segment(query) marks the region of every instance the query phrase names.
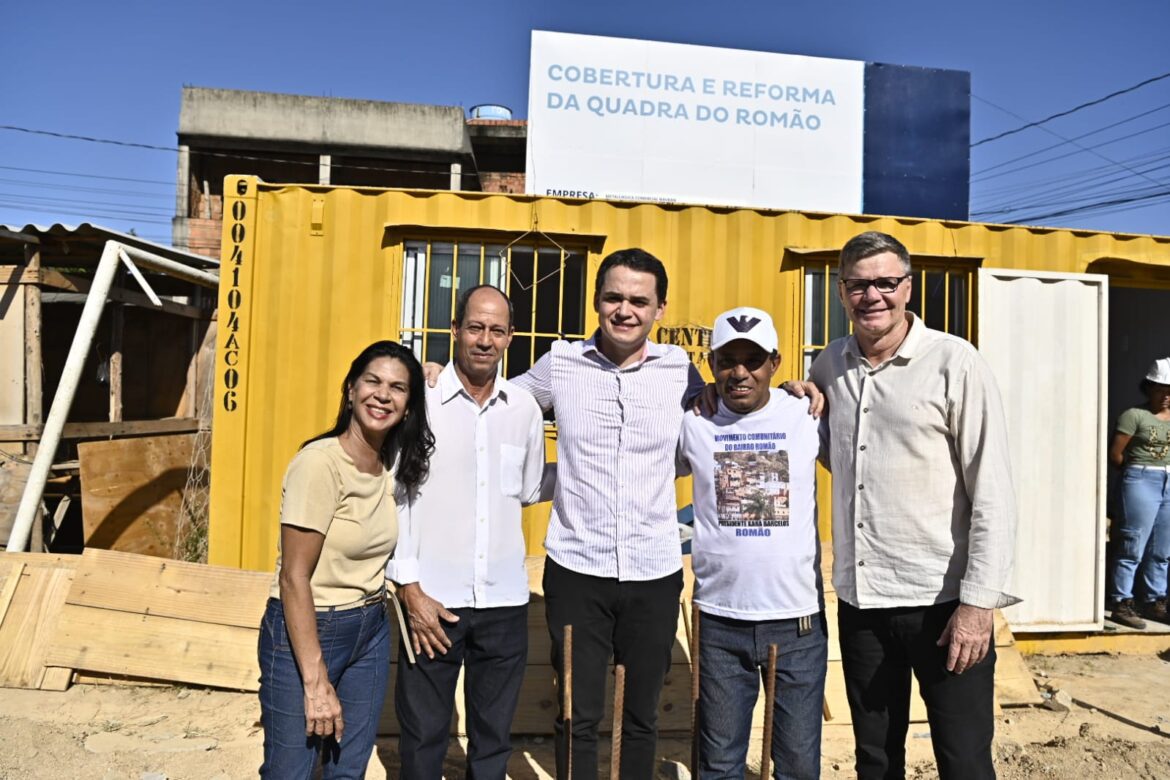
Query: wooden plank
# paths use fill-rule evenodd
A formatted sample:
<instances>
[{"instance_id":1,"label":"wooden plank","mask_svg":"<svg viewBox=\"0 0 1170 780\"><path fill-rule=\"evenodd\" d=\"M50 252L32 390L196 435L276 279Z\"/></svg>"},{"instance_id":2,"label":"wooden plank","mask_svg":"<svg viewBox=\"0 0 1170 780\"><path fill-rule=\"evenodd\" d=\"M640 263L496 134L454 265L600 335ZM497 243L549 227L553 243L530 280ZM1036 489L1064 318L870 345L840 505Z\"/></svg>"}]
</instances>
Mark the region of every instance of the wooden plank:
<instances>
[{"instance_id":1,"label":"wooden plank","mask_svg":"<svg viewBox=\"0 0 1170 780\"><path fill-rule=\"evenodd\" d=\"M0 228L0 238L22 242L36 245L41 243L39 237L32 235Z\"/></svg>"},{"instance_id":2,"label":"wooden plank","mask_svg":"<svg viewBox=\"0 0 1170 780\"><path fill-rule=\"evenodd\" d=\"M194 444L194 434L177 435L85 443L78 446L84 539L87 547L119 550L163 557L173 556L180 511Z\"/></svg>"},{"instance_id":3,"label":"wooden plank","mask_svg":"<svg viewBox=\"0 0 1170 780\"><path fill-rule=\"evenodd\" d=\"M61 611L56 636L45 663L86 671L178 682L237 690L254 691L258 689L257 628L250 629L66 604Z\"/></svg>"},{"instance_id":4,"label":"wooden plank","mask_svg":"<svg viewBox=\"0 0 1170 780\"><path fill-rule=\"evenodd\" d=\"M19 454L13 453L18 459L0 456L0 543L6 544L10 534L24 489L31 471L31 465L27 463L20 446L16 445L15 449L20 450Z\"/></svg>"},{"instance_id":5,"label":"wooden plank","mask_svg":"<svg viewBox=\"0 0 1170 780\"><path fill-rule=\"evenodd\" d=\"M1012 646L995 648L997 653L994 684L995 700L1000 706L1019 706L1040 704L1043 700L1035 684L1031 671L1016 648Z\"/></svg>"},{"instance_id":6,"label":"wooden plank","mask_svg":"<svg viewBox=\"0 0 1170 780\"><path fill-rule=\"evenodd\" d=\"M0 563L6 562L10 563L21 562L30 568L67 568L72 570L76 569L80 562L82 556L78 555L53 553L38 553L8 551L0 553Z\"/></svg>"},{"instance_id":7,"label":"wooden plank","mask_svg":"<svg viewBox=\"0 0 1170 780\"><path fill-rule=\"evenodd\" d=\"M43 423L42 309L41 290L35 286L26 286L24 290L25 344L25 376L26 382L24 424L37 425ZM39 501L34 515L29 542L29 550L33 552L44 550L42 505ZM40 244L25 244L24 249L25 264L28 270L40 271ZM32 462L37 451L37 444L30 444L25 447L25 456Z\"/></svg>"},{"instance_id":8,"label":"wooden plank","mask_svg":"<svg viewBox=\"0 0 1170 780\"><path fill-rule=\"evenodd\" d=\"M79 440L126 436L139 436L163 434L197 432L200 428L200 420L193 418L166 418L155 420L144 420L113 422L84 422L66 423L63 427L62 438L66 440ZM0 442L38 442L43 434L43 425L37 424L28 425L0 425Z\"/></svg>"},{"instance_id":9,"label":"wooden plank","mask_svg":"<svg viewBox=\"0 0 1170 780\"><path fill-rule=\"evenodd\" d=\"M46 666L44 669L44 674L38 687L42 690L55 691L64 691L68 689L73 682L74 672L71 668L52 666Z\"/></svg>"},{"instance_id":10,"label":"wooden plank","mask_svg":"<svg viewBox=\"0 0 1170 780\"><path fill-rule=\"evenodd\" d=\"M135 554L90 548L84 552L67 601L73 605L253 629L260 625L273 575L230 568L188 563Z\"/></svg>"},{"instance_id":11,"label":"wooden plank","mask_svg":"<svg viewBox=\"0 0 1170 780\"><path fill-rule=\"evenodd\" d=\"M0 626L0 687L38 688L45 673L46 659L58 616L64 604L75 571L69 567L23 567L19 582L4 622Z\"/></svg>"},{"instance_id":12,"label":"wooden plank","mask_svg":"<svg viewBox=\"0 0 1170 780\"><path fill-rule=\"evenodd\" d=\"M161 305L157 305L142 293L126 289L119 285L111 287L107 297L110 301L133 305L187 318L208 320L211 315L208 311L186 304L181 304L164 298L160 300ZM20 275L19 284L46 287L63 291L83 294L88 292L93 284L89 279L59 272L53 269L40 269L35 271L27 270ZM6 268L12 267L0 267L0 273Z\"/></svg>"},{"instance_id":13,"label":"wooden plank","mask_svg":"<svg viewBox=\"0 0 1170 780\"><path fill-rule=\"evenodd\" d=\"M20 581L24 568L24 562L18 562L14 564L6 564L6 568L3 573L4 579L2 589L0 589L0 626L2 626Z\"/></svg>"},{"instance_id":14,"label":"wooden plank","mask_svg":"<svg viewBox=\"0 0 1170 780\"><path fill-rule=\"evenodd\" d=\"M110 352L108 362L108 375L109 411L108 418L110 422L121 422L123 418L123 396L122 392L123 378L123 343L124 319L124 304L114 303L108 307L110 334Z\"/></svg>"}]
</instances>

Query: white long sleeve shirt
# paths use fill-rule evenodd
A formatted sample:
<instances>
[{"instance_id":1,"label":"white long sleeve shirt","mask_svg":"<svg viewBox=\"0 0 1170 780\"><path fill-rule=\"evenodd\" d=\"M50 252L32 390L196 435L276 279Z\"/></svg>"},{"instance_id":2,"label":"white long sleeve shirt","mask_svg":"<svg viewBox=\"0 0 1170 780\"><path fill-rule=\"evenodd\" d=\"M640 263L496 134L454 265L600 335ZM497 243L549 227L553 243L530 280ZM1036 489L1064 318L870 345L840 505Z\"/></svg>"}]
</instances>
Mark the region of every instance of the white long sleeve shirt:
<instances>
[{"instance_id":1,"label":"white long sleeve shirt","mask_svg":"<svg viewBox=\"0 0 1170 780\"><path fill-rule=\"evenodd\" d=\"M822 425L822 448L832 472L833 583L839 598L858 608L919 606L959 599L963 604L997 609L1020 601L1004 591L1013 561L1017 520L1006 424L999 392L989 367L972 344L930 328L911 313L911 330L894 356L874 367L862 355L854 335L834 341L816 358L809 377L825 393L829 405L828 422Z\"/></svg>"},{"instance_id":2,"label":"white long sleeve shirt","mask_svg":"<svg viewBox=\"0 0 1170 780\"><path fill-rule=\"evenodd\" d=\"M483 408L467 393L451 363L443 369L435 388L427 388L427 415L436 442L427 478L412 501L399 508L399 540L394 554L387 567L387 577L400 584L418 582L424 591L448 608L470 607L481 608L524 605L529 599L528 577L524 564L526 551L521 522L521 507L539 500L545 460L542 412L530 393L498 377L491 396Z\"/></svg>"},{"instance_id":3,"label":"white long sleeve shirt","mask_svg":"<svg viewBox=\"0 0 1170 780\"><path fill-rule=\"evenodd\" d=\"M599 351L595 336L582 342L556 341L528 372L512 381L531 391L542 409L555 408L558 426L558 462L553 506L545 546L550 559L577 573L626 581L643 581L661 578L681 570L681 555L674 488L675 451L683 415L683 399L692 376L687 355L680 347L647 342L641 360L623 368L615 365Z\"/></svg>"}]
</instances>

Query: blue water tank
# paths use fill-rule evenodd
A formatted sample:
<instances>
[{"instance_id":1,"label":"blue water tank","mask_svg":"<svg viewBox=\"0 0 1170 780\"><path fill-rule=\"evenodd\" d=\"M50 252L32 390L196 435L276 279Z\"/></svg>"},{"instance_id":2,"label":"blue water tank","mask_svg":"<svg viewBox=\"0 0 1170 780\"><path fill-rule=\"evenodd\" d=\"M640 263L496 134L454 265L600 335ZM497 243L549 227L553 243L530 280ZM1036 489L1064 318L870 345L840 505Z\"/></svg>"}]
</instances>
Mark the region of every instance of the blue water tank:
<instances>
[{"instance_id":1,"label":"blue water tank","mask_svg":"<svg viewBox=\"0 0 1170 780\"><path fill-rule=\"evenodd\" d=\"M483 104L474 106L470 110L470 118L475 119L506 120L512 120L512 112L510 108L506 106L497 104Z\"/></svg>"}]
</instances>

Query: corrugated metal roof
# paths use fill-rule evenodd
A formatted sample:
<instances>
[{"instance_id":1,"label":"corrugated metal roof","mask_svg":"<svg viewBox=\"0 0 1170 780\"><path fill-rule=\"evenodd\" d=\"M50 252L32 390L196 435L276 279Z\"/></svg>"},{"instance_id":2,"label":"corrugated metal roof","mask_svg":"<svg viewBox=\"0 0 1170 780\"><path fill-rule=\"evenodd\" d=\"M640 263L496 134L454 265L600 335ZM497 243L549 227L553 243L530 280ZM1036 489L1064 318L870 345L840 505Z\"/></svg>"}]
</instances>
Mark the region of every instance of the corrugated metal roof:
<instances>
[{"instance_id":1,"label":"corrugated metal roof","mask_svg":"<svg viewBox=\"0 0 1170 780\"><path fill-rule=\"evenodd\" d=\"M28 224L23 226L0 225L0 230L34 236L40 240L42 266L95 266L106 241L115 240L170 259L203 269L219 269L219 259L192 253L88 222L73 225L58 222L51 225ZM0 263L23 263L23 241L0 233Z\"/></svg>"}]
</instances>

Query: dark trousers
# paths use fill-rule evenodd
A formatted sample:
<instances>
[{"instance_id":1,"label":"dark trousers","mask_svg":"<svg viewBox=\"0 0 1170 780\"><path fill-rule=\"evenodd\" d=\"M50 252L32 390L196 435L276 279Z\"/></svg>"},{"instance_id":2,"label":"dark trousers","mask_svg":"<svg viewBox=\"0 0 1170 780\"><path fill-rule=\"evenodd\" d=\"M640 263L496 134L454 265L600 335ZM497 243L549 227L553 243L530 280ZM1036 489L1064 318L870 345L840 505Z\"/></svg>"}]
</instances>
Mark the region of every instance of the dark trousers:
<instances>
[{"instance_id":1,"label":"dark trousers","mask_svg":"<svg viewBox=\"0 0 1170 780\"><path fill-rule=\"evenodd\" d=\"M572 732L572 757L573 777L594 780L599 776L597 755L598 729L606 707L606 681L610 658L626 667L622 729L622 756L620 777L624 780L644 780L655 776L657 721L660 694L671 660L671 651L675 638L683 579L681 571L656 580L630 582L575 573L546 558L543 579L553 667L562 679L564 626L573 626L572 668L573 674ZM558 778L567 777L567 755L565 751L564 712L560 711L555 723L555 741ZM558 694L558 707L563 707L563 698Z\"/></svg>"},{"instance_id":2,"label":"dark trousers","mask_svg":"<svg viewBox=\"0 0 1170 780\"><path fill-rule=\"evenodd\" d=\"M939 775L942 780L995 778L991 748L994 731L993 712L994 646L982 661L959 676L946 670L947 647L935 644L959 602L955 601L932 606L860 610L840 601L838 619L843 668L856 745L856 772L861 780L905 777L905 741L909 722L911 670L916 677L926 707Z\"/></svg>"},{"instance_id":3,"label":"dark trousers","mask_svg":"<svg viewBox=\"0 0 1170 780\"><path fill-rule=\"evenodd\" d=\"M503 780L511 751L510 728L517 705L527 659L527 605L484 609L458 608L449 610L460 617L457 623L443 625L452 645L445 655L436 654L433 660L420 653L414 666L408 663L404 653L399 653L395 697L396 711L400 724L401 777L405 780L434 780L443 776L443 763L448 747L457 679L461 667L465 667L464 692L468 740L466 777L476 780Z\"/></svg>"}]
</instances>

